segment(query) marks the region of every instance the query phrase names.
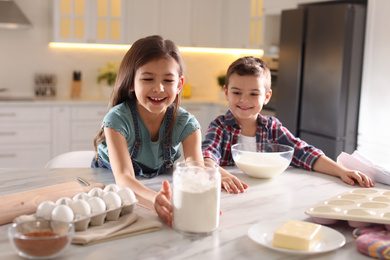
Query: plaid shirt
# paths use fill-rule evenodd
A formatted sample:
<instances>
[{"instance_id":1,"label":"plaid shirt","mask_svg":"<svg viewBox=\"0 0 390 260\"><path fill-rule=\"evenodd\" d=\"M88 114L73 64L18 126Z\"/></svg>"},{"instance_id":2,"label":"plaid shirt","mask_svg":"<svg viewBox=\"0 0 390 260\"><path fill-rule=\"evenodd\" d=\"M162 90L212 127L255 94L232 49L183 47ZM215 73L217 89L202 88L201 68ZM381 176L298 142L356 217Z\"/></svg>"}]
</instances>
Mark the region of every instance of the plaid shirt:
<instances>
[{"instance_id":1,"label":"plaid shirt","mask_svg":"<svg viewBox=\"0 0 390 260\"><path fill-rule=\"evenodd\" d=\"M258 113L258 124L256 132L256 142L288 145L294 148L294 155L290 165L309 170L313 170L312 168L314 163L319 156L323 155L322 151L296 137L286 128L285 128L277 118L270 116L265 116ZM221 166L231 166L235 165L231 152L231 146L237 143L238 138L241 133L241 127L236 120L230 110L226 114L218 117L212 122L211 122L206 134L206 137L202 144L203 156L205 158L210 158Z\"/></svg>"}]
</instances>

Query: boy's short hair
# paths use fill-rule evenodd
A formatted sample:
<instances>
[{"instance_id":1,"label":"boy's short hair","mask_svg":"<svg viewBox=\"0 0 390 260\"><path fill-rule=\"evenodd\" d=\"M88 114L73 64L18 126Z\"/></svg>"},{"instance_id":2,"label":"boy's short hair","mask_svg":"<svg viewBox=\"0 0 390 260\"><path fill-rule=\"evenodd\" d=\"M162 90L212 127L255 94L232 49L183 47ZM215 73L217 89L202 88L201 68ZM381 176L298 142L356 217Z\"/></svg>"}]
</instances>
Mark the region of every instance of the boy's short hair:
<instances>
[{"instance_id":1,"label":"boy's short hair","mask_svg":"<svg viewBox=\"0 0 390 260\"><path fill-rule=\"evenodd\" d=\"M235 73L238 75L243 76L249 75L250 76L256 76L261 78L265 88L268 92L271 88L271 73L269 67L260 59L252 56L243 57L238 59L232 63L229 67L227 71L225 82L226 89L228 88L230 76Z\"/></svg>"}]
</instances>

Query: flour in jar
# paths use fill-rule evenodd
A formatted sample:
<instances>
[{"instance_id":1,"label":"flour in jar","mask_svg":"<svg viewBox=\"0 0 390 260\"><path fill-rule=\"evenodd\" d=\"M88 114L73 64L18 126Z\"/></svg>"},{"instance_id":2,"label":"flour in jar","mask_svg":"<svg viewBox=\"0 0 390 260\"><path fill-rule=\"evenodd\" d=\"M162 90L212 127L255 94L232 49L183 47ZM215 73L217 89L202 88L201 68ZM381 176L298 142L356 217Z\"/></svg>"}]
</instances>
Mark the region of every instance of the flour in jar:
<instances>
[{"instance_id":1,"label":"flour in jar","mask_svg":"<svg viewBox=\"0 0 390 260\"><path fill-rule=\"evenodd\" d=\"M201 182L196 180L187 180L181 182L175 183L173 194L173 203L174 209L173 214L174 218L173 222L174 228L184 232L201 233L208 233L213 231L218 227L219 221L220 184L216 181Z\"/></svg>"}]
</instances>

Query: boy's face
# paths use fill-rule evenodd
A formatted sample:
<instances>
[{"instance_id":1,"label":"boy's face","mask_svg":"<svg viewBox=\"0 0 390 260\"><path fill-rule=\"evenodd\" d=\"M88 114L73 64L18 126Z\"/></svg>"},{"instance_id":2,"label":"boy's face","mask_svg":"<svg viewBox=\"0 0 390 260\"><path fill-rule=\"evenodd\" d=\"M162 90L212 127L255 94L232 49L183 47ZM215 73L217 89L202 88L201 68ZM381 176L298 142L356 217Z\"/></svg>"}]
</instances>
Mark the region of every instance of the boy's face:
<instances>
[{"instance_id":1,"label":"boy's face","mask_svg":"<svg viewBox=\"0 0 390 260\"><path fill-rule=\"evenodd\" d=\"M268 103L272 95L272 90L267 91L264 86L264 85L259 77L250 75L240 76L235 73L230 76L229 80L229 84L228 88L224 87L226 97L230 109L238 121L243 120L249 120L247 119L257 120L258 113L262 110L263 106Z\"/></svg>"}]
</instances>

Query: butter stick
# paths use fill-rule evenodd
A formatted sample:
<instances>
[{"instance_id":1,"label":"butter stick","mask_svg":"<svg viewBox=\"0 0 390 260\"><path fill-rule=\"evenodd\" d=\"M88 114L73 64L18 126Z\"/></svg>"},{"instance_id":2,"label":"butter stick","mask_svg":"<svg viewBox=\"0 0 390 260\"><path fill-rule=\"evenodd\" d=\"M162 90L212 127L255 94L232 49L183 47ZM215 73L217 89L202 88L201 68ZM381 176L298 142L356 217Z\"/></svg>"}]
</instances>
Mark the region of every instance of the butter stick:
<instances>
[{"instance_id":1,"label":"butter stick","mask_svg":"<svg viewBox=\"0 0 390 260\"><path fill-rule=\"evenodd\" d=\"M273 242L273 246L283 248L295 250L306 251L312 251L322 238L322 234L321 225L306 222L290 220L285 222L281 227L274 232Z\"/></svg>"}]
</instances>

